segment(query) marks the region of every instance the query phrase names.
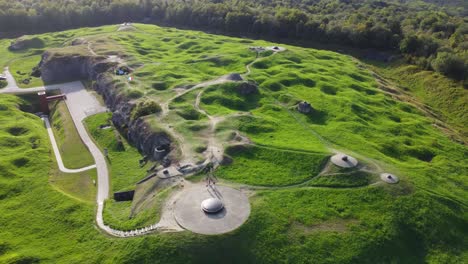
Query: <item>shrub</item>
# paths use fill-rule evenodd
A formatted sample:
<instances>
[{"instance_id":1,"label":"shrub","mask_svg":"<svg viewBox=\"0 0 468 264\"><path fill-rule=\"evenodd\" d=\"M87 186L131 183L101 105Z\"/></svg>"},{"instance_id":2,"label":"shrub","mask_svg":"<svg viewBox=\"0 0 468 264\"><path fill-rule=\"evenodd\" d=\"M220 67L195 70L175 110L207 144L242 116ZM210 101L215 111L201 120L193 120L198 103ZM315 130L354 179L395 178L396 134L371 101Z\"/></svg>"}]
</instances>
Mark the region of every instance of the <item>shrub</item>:
<instances>
[{"instance_id":1,"label":"shrub","mask_svg":"<svg viewBox=\"0 0 468 264\"><path fill-rule=\"evenodd\" d=\"M127 96L131 98L132 99L136 99L142 97L144 93L142 91L134 89L128 91Z\"/></svg>"},{"instance_id":2,"label":"shrub","mask_svg":"<svg viewBox=\"0 0 468 264\"><path fill-rule=\"evenodd\" d=\"M462 59L456 56L455 54L446 52L438 53L436 59L433 60L431 66L437 71L443 74L460 80L465 78L467 75L467 67Z\"/></svg>"},{"instance_id":3,"label":"shrub","mask_svg":"<svg viewBox=\"0 0 468 264\"><path fill-rule=\"evenodd\" d=\"M187 120L198 120L202 118L202 115L198 112L192 107L187 105L187 106L182 107L181 109L177 111L177 114Z\"/></svg>"},{"instance_id":4,"label":"shrub","mask_svg":"<svg viewBox=\"0 0 468 264\"><path fill-rule=\"evenodd\" d=\"M161 108L159 104L152 100L146 100L144 101L140 101L135 107L132 112L132 119L136 119L140 117L148 115L157 113L161 111Z\"/></svg>"}]
</instances>

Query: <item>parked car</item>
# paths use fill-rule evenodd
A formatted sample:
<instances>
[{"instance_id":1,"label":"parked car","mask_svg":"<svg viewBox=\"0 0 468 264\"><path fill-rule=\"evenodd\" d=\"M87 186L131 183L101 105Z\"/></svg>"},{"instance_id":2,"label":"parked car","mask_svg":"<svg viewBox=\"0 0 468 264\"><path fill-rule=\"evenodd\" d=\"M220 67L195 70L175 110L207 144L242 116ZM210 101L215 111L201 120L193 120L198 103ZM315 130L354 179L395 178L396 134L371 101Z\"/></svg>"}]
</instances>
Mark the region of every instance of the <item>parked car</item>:
<instances>
[{"instance_id":1,"label":"parked car","mask_svg":"<svg viewBox=\"0 0 468 264\"><path fill-rule=\"evenodd\" d=\"M4 75L0 75L0 80L7 80L7 79Z\"/></svg>"}]
</instances>

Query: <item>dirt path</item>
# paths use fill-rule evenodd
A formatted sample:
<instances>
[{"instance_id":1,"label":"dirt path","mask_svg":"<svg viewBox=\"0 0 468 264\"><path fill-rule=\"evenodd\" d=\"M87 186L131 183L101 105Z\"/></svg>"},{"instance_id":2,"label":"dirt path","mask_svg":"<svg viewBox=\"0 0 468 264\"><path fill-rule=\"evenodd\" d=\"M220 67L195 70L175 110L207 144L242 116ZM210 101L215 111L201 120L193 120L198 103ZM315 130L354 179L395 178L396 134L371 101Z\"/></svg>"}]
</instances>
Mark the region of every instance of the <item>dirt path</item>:
<instances>
[{"instance_id":1,"label":"dirt path","mask_svg":"<svg viewBox=\"0 0 468 264\"><path fill-rule=\"evenodd\" d=\"M209 162L209 159L218 160L217 164L222 160L223 152L222 144L217 141L214 135L215 131L216 123L220 121L220 117L211 117L203 110L199 106L201 93L199 93L194 104L195 108L201 113L209 118L210 126L210 136L208 139L208 145L207 152L210 153L206 158L205 163ZM180 97L195 90L214 85L230 82L235 82L235 80L230 79L228 74L215 79L200 83L188 89L183 90L175 88L177 94L165 102L161 103L161 113L158 119L163 120L170 112L169 106L171 102ZM181 153L181 159L180 163L184 165L187 164L196 164L196 156L192 149L192 145L187 142L184 137L180 134L169 124L164 124L164 129L177 140Z\"/></svg>"},{"instance_id":2,"label":"dirt path","mask_svg":"<svg viewBox=\"0 0 468 264\"><path fill-rule=\"evenodd\" d=\"M184 136L183 136L176 131L173 126L167 123L161 125L163 125L164 130L166 130L177 142L181 152L180 161L179 163L182 165L193 164L195 164L197 161L195 153L192 150L192 145L187 142Z\"/></svg>"},{"instance_id":3,"label":"dirt path","mask_svg":"<svg viewBox=\"0 0 468 264\"><path fill-rule=\"evenodd\" d=\"M219 166L220 162L223 160L224 148L222 144L218 140L216 137L216 125L220 122L224 120L224 117L215 117L210 115L204 110L200 106L201 97L204 91L205 90L201 90L197 95L194 106L197 111L202 114L208 117L210 124L210 130L208 140L208 144L206 152L209 156L207 158L207 162L212 162L215 167Z\"/></svg>"},{"instance_id":4,"label":"dirt path","mask_svg":"<svg viewBox=\"0 0 468 264\"><path fill-rule=\"evenodd\" d=\"M226 77L230 75L225 75L216 79L203 82L196 85L188 89L186 89L174 88L174 89L177 93L177 94L165 102L161 103L162 113L162 117L166 116L169 111L169 106L171 102L180 97L197 89L198 89L218 84L221 84L229 82L235 82Z\"/></svg>"},{"instance_id":5,"label":"dirt path","mask_svg":"<svg viewBox=\"0 0 468 264\"><path fill-rule=\"evenodd\" d=\"M98 112L103 110L96 105L97 100L92 100L80 82L72 82L74 83L61 84L54 88L62 88L62 92L66 94L69 98L66 102L73 120L80 136L85 144L89 149L95 160L98 173L98 185L96 221L99 228L109 234L119 237L130 237L144 235L156 231L181 231L183 230L177 223L174 218L174 212L175 204L182 194L182 189L193 184L180 177L180 182L184 187L170 196L166 201L162 209L161 218L157 223L146 227L130 231L115 230L105 224L103 219L104 201L108 198L109 192L109 175L105 158L88 134L82 122L84 118ZM200 107L200 103L204 90L197 94L194 104L195 109L200 113L208 117L210 124L210 129L208 139L207 158L205 162L213 162L216 166L222 160L224 149L222 143L217 140L216 135L216 127L218 123L223 121L226 117L211 116L205 110ZM236 81L229 79L227 75L216 79L200 83L188 89L181 91L164 103L161 104L162 110L161 119L167 116L170 110L169 105L175 99L197 89L207 87L213 85ZM183 161L189 163L195 163L191 146L170 124L165 123L164 127L179 143L182 153ZM331 152L336 152L331 143L322 137L310 127L303 123L288 109L287 109L291 116L315 137L316 137L328 147ZM13 93L28 93L52 89L51 86L28 89L20 89L14 85L14 80L7 88L0 90L0 92L5 91ZM258 189L274 189L304 187L309 182L323 173L323 169L319 174L302 183L281 187L272 187L241 185L241 188ZM268 58L257 58L246 66L246 71L242 76L246 77L251 74L251 66L259 60ZM365 188L380 183L378 182L370 185L346 188L345 189ZM307 188L311 188L322 189L335 187L319 187L307 186ZM89 42L88 47L91 53L95 54ZM375 163L377 170L381 168ZM273 56L279 51L274 51ZM279 105L284 106L278 102Z\"/></svg>"},{"instance_id":6,"label":"dirt path","mask_svg":"<svg viewBox=\"0 0 468 264\"><path fill-rule=\"evenodd\" d=\"M97 53L93 50L91 45L93 44L89 41L88 40L87 48L88 50L93 56L97 56Z\"/></svg>"}]
</instances>

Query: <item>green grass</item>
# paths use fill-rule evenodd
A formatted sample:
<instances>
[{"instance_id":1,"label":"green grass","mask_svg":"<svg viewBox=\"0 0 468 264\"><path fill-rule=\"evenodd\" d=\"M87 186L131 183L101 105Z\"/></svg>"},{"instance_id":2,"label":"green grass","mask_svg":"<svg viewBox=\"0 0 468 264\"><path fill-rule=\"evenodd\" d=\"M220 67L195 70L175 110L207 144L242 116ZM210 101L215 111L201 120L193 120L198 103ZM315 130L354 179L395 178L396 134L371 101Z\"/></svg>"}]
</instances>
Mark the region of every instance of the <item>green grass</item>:
<instances>
[{"instance_id":1,"label":"green grass","mask_svg":"<svg viewBox=\"0 0 468 264\"><path fill-rule=\"evenodd\" d=\"M75 169L85 167L94 164L94 160L91 154L82 141L77 131L66 105L64 101L56 101L50 105L51 109L50 118L51 124L65 167L71 169Z\"/></svg>"},{"instance_id":2,"label":"green grass","mask_svg":"<svg viewBox=\"0 0 468 264\"><path fill-rule=\"evenodd\" d=\"M104 213L104 220L105 224L119 230L133 230L149 226L157 223L160 218L161 209L165 200L171 191L171 189L166 189L148 198L145 201L145 205L137 211L134 211L132 205L132 201L117 202L113 200L107 200L105 204Z\"/></svg>"},{"instance_id":3,"label":"green grass","mask_svg":"<svg viewBox=\"0 0 468 264\"><path fill-rule=\"evenodd\" d=\"M207 88L203 95L201 99L201 107L207 111L211 115L225 115L234 113L239 112L247 112L256 108L260 106L261 94L256 94L246 95L244 96L239 93L238 89L239 83L226 83L224 84L211 86Z\"/></svg>"},{"instance_id":4,"label":"green grass","mask_svg":"<svg viewBox=\"0 0 468 264\"><path fill-rule=\"evenodd\" d=\"M177 98L173 101L171 102L170 107L169 105L170 110L174 110L179 116L186 120L199 120L206 119L206 116L203 115L196 110L194 105L197 95L201 90L196 91L187 93L184 95Z\"/></svg>"},{"instance_id":5,"label":"green grass","mask_svg":"<svg viewBox=\"0 0 468 264\"><path fill-rule=\"evenodd\" d=\"M376 163L385 170L397 174L402 181L396 185L379 184L368 186L377 176L351 172L346 175L325 175L314 178L305 186L278 190L270 189L252 192L251 201L252 212L247 222L239 230L219 236L199 236L186 232L174 234L157 234L131 239L113 239L102 234L94 228L95 206L85 201L92 195L77 196L76 190L89 185L89 180L95 175L77 176L75 183L58 188L53 184L55 166L45 130L38 117L20 112L14 105L22 104L18 98L11 96L0 96L0 171L0 262L89 263L142 263L147 262L174 263L348 263L464 263L467 258L467 183L466 146L456 143L432 125L433 121L411 104L398 101L380 91L374 76L350 57L331 52L284 45L289 51L264 57L253 65L248 79L256 82L261 89L254 103L231 92L229 84L207 88L200 105L211 114L222 115L249 111L245 116L231 116L217 126L217 137L238 131L259 146L245 152L235 153L232 165L220 168L216 173L222 178L239 183L280 186L303 181L314 175L326 154L330 147L353 153L360 161ZM160 103L175 95L173 87L188 86L232 72L245 72L244 65L255 59L255 53L248 52L248 46L278 45L261 41L245 43L240 39L181 30L136 24L136 32L115 32L116 26L89 28L40 35L46 48L63 48L71 39L81 36L92 39L99 54L123 53L135 70L135 81L131 83L116 78L123 95L133 92L135 99L148 98ZM107 122L108 114L100 114L86 120L88 128L98 144L109 149L112 191L132 189L135 182L145 176L145 168L138 168L139 153L124 142L124 151L120 150L115 131L98 129L99 125ZM444 77L422 77L417 72L412 83L412 74L390 68L387 73L401 79L410 93L429 102L439 94L442 102L432 102L453 124L464 124L463 92L457 88L448 92L441 88L426 98L423 87L446 86ZM204 145L207 118L193 115L193 100L198 91L194 91L172 106L174 111L162 121L155 115L144 117L156 129L167 121L195 147ZM137 214L133 220L127 221L130 205L107 202L107 222L117 226L131 228L154 221L154 215ZM7 52L8 40L0 40L2 51L1 63L6 64L13 59L34 55L38 48L31 48L17 53ZM303 100L310 102L315 110L309 114L299 114L294 105Z\"/></svg>"},{"instance_id":6,"label":"green grass","mask_svg":"<svg viewBox=\"0 0 468 264\"><path fill-rule=\"evenodd\" d=\"M239 146L226 149L226 154L230 156L233 160L232 164L220 168L215 174L221 178L252 185L275 186L280 186L298 184L314 177L320 172L328 157L326 154L316 153L298 152L259 147L247 147Z\"/></svg>"},{"instance_id":7,"label":"green grass","mask_svg":"<svg viewBox=\"0 0 468 264\"><path fill-rule=\"evenodd\" d=\"M108 166L110 171L111 185L111 191L114 192L129 190L134 190L136 182L137 182L145 177L146 171L150 166L150 163L143 167L139 167L139 161L142 157L138 150L127 143L124 137L121 136L112 126L108 129L101 129L100 125L111 125L110 119L111 115L109 112L95 115L89 117L84 121L88 130L102 151L106 148L108 149ZM119 143L120 140L123 143Z\"/></svg>"},{"instance_id":8,"label":"green grass","mask_svg":"<svg viewBox=\"0 0 468 264\"><path fill-rule=\"evenodd\" d=\"M355 171L357 172L353 172L333 175L322 175L318 177L313 179L307 183L308 186L329 187L355 187L366 186L376 181L377 176L369 173L360 171Z\"/></svg>"},{"instance_id":9,"label":"green grass","mask_svg":"<svg viewBox=\"0 0 468 264\"><path fill-rule=\"evenodd\" d=\"M42 58L39 54L32 56L21 58L15 60L9 65L9 69L16 81L18 86L22 88L27 88L43 86L44 84L41 78L32 76L31 75L33 68L37 66Z\"/></svg>"},{"instance_id":10,"label":"green grass","mask_svg":"<svg viewBox=\"0 0 468 264\"><path fill-rule=\"evenodd\" d=\"M95 184L97 176L96 169L92 169L84 172L74 173L65 173L61 172L57 169L53 169L50 173L50 177L49 181L51 185L57 188L61 192L68 196L76 199L82 201L90 203L94 203L96 199L96 193L97 189Z\"/></svg>"},{"instance_id":11,"label":"green grass","mask_svg":"<svg viewBox=\"0 0 468 264\"><path fill-rule=\"evenodd\" d=\"M461 208L451 203L450 209L440 201L422 193L400 196L395 196L381 188L364 188L353 190L311 189L304 188L284 190L272 192L261 192L255 199L252 216L249 223L255 225L269 226L268 230L258 230L259 235L249 241L254 245L274 242L274 247L263 246L258 249L263 257L258 262L273 262L280 259L293 263L319 262L324 263L344 263L357 261L364 263L387 262L419 262L423 259L439 258L441 262L451 261L455 263L464 259L463 255L459 255L463 250L462 237L448 230L454 230L446 225L451 221L455 230L464 224L464 216L454 213ZM428 249L422 241L438 244L440 248ZM426 210L422 208L432 208L432 210ZM257 207L260 203L262 208ZM451 260L446 258L452 256Z\"/></svg>"},{"instance_id":12,"label":"green grass","mask_svg":"<svg viewBox=\"0 0 468 264\"><path fill-rule=\"evenodd\" d=\"M468 128L468 110L466 104L468 97L468 90L464 88L462 83L446 78L439 74L434 72L421 70L418 67L404 64L398 61L389 65L385 65L373 63L372 68L386 79L391 80L420 101L429 106L433 112L437 114L439 119L447 123L460 133L464 137L465 141L468 136L467 126Z\"/></svg>"}]
</instances>

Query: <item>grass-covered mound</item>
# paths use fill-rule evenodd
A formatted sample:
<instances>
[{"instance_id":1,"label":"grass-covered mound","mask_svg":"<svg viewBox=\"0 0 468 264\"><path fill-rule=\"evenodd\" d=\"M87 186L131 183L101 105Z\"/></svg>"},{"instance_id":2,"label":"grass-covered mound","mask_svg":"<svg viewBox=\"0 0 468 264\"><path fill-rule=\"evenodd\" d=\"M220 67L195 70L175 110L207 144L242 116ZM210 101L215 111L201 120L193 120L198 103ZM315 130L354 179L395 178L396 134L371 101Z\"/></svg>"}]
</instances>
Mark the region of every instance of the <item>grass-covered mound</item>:
<instances>
[{"instance_id":1,"label":"grass-covered mound","mask_svg":"<svg viewBox=\"0 0 468 264\"><path fill-rule=\"evenodd\" d=\"M186 120L200 120L206 118L206 117L196 110L194 104L196 97L197 94L194 92L190 92L178 97L172 101L169 107L170 109L175 111L175 113L181 117Z\"/></svg>"},{"instance_id":2,"label":"grass-covered mound","mask_svg":"<svg viewBox=\"0 0 468 264\"><path fill-rule=\"evenodd\" d=\"M401 181L398 185L374 184L376 175L349 173L345 175L322 175L299 187L287 187L283 190L266 189L251 192L252 215L241 228L229 234L211 237L194 235L187 232L175 234L158 234L129 239L113 239L98 232L93 224L95 216L94 206L68 193L72 190L63 188L58 192L47 182L55 169L45 131L37 117L22 113L14 107L19 101L13 97L0 97L1 125L0 145L8 151L0 152L1 185L0 222L0 262L6 262L93 263L97 262L120 263L156 262L165 263L219 263L229 261L235 263L345 263L416 262L462 263L467 256L466 203L467 147L450 140L414 105L401 102L382 92L374 76L350 57L326 51L286 46L287 51L266 56L255 62L246 78L259 86L259 100L251 104L243 97L208 87L202 95L200 107L211 114L225 116L216 127L217 136L229 135L235 130L260 147L251 149L249 153L235 153L232 165L219 168L220 177L241 183L281 185L307 180L319 166L306 167L302 164L320 164L326 154L313 155L309 153L326 153L333 147L354 153L359 160L367 161L399 176ZM136 24L137 31L117 32L115 26L45 34L41 37L46 47L61 48L77 37L85 37L93 43L89 46L98 54L119 54L134 70L134 81L128 82L126 77L114 77L115 84L135 100L151 99L163 107L166 100L202 81L215 79L230 72L247 72L245 65L255 60L255 53L248 52L248 46L270 46L274 44L260 41L251 41L187 31ZM113 191L133 188L133 184L144 176L146 168L138 168L139 153L124 146L123 152L113 129L99 129L100 125L108 123L106 114L87 119L88 128L98 144L109 149ZM169 105L170 113L160 120L157 113L143 118L156 128L166 130L170 125L195 149L206 148L208 120L205 116L194 114L194 101L199 90L195 90ZM0 61L3 65L12 59L34 55L35 48L15 53L7 51L8 40L0 40L3 51ZM123 227L128 207L114 206L114 219L106 218L114 225ZM298 113L296 106L299 101L311 102L313 109L309 114ZM125 228L146 224L148 219L144 217L128 224ZM269 169L275 177L265 177L256 167ZM249 174L233 173L234 169L248 170ZM217 99L203 103L204 96ZM224 89L230 85L220 85L218 89ZM32 134L40 140L31 140Z\"/></svg>"},{"instance_id":3,"label":"grass-covered mound","mask_svg":"<svg viewBox=\"0 0 468 264\"><path fill-rule=\"evenodd\" d=\"M330 187L343 188L365 186L377 181L378 176L371 173L360 171L355 171L351 172L339 173L327 175L321 175L313 179L307 183L307 186Z\"/></svg>"},{"instance_id":4,"label":"grass-covered mound","mask_svg":"<svg viewBox=\"0 0 468 264\"><path fill-rule=\"evenodd\" d=\"M258 146L234 146L226 149L226 153L233 160L231 164L222 167L215 173L221 178L252 185L275 186L281 186L297 184L316 176L320 172L328 157L326 154L320 153L297 152L293 151L260 147Z\"/></svg>"},{"instance_id":5,"label":"grass-covered mound","mask_svg":"<svg viewBox=\"0 0 468 264\"><path fill-rule=\"evenodd\" d=\"M201 99L201 105L209 114L214 115L224 115L233 113L238 112L247 112L260 106L261 95L257 92L252 92L251 94L243 95L241 91L242 83L226 83L224 84L211 86L205 90Z\"/></svg>"}]
</instances>

